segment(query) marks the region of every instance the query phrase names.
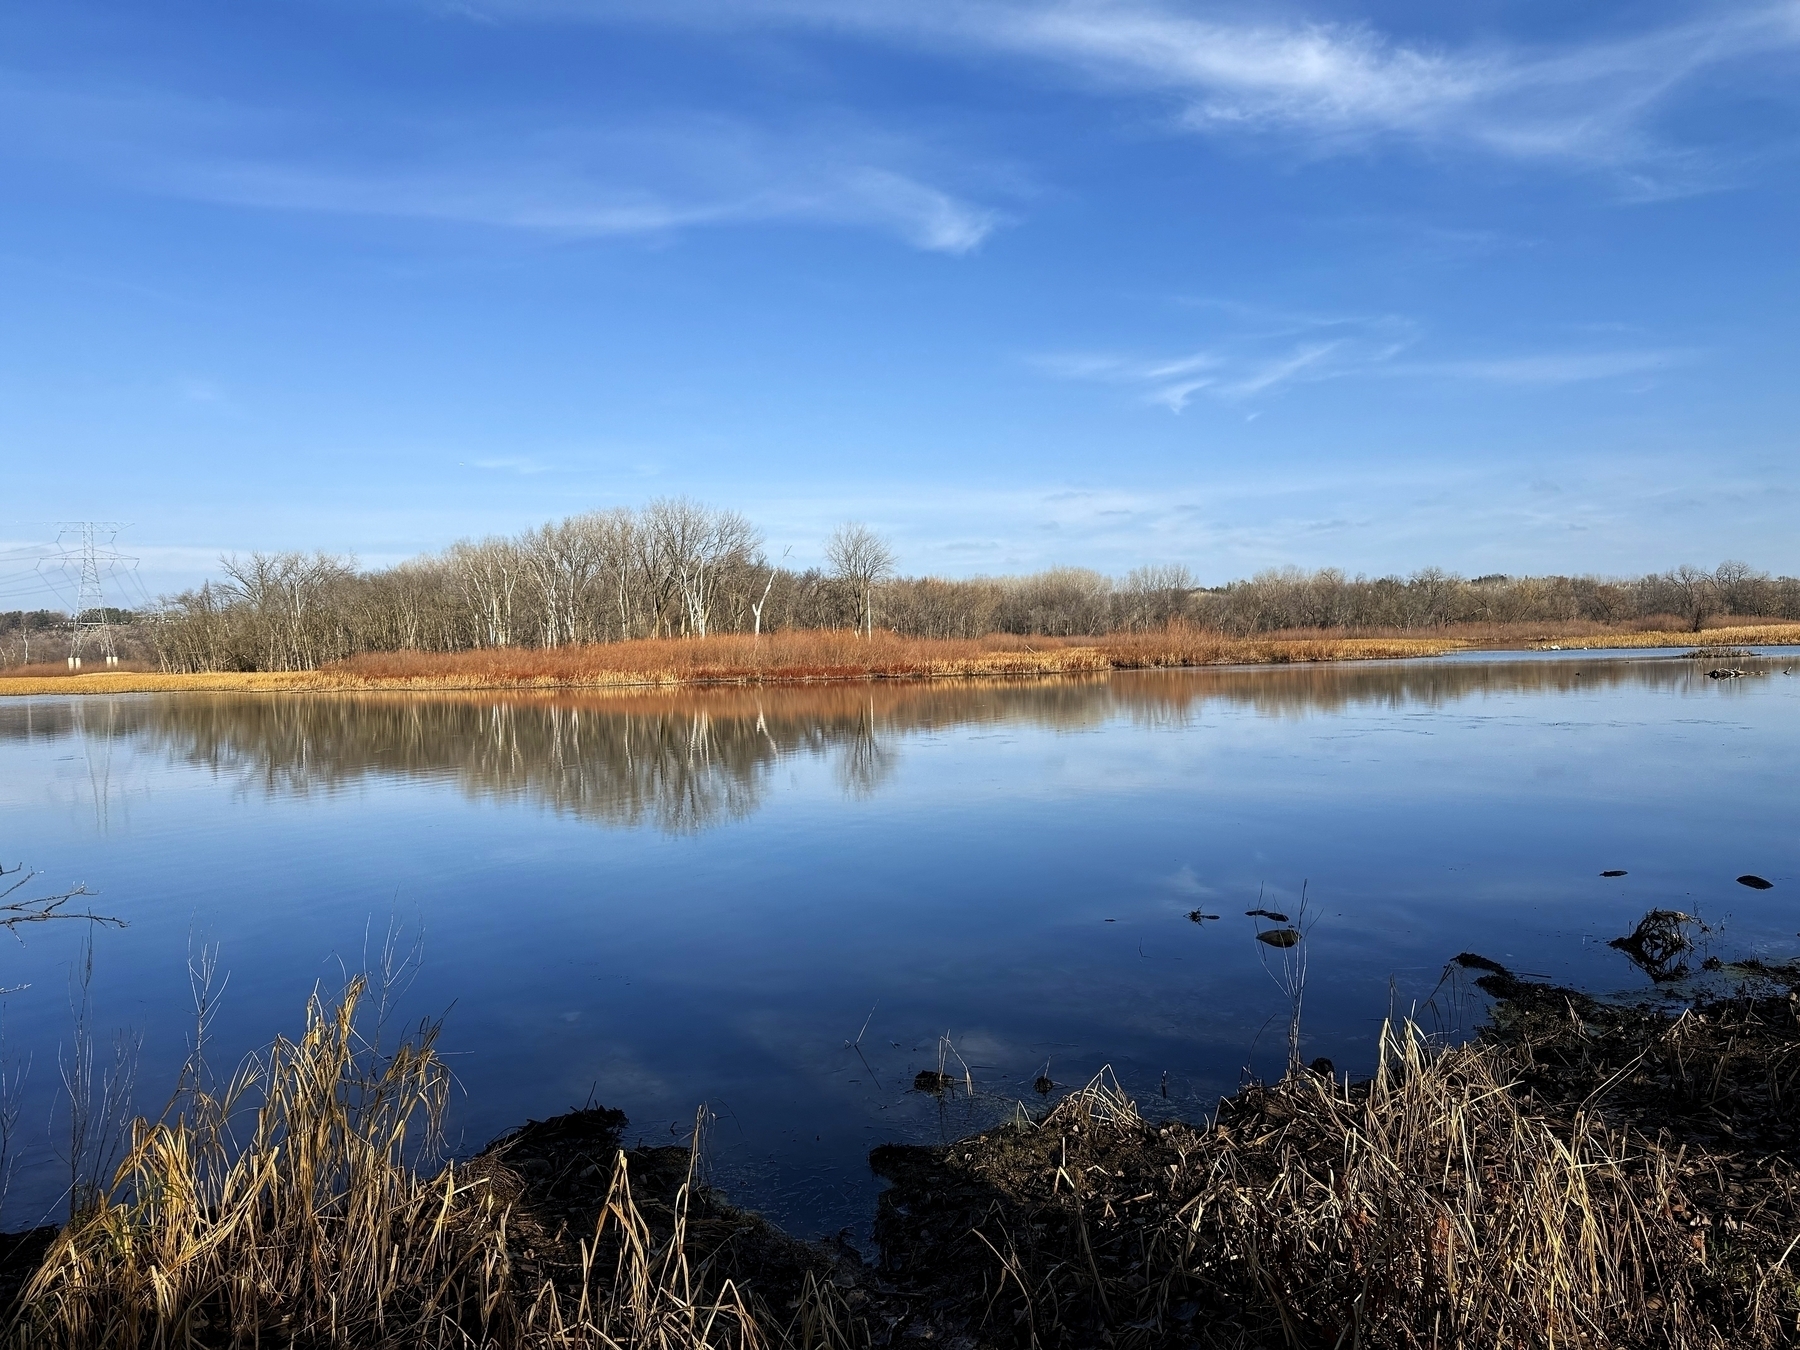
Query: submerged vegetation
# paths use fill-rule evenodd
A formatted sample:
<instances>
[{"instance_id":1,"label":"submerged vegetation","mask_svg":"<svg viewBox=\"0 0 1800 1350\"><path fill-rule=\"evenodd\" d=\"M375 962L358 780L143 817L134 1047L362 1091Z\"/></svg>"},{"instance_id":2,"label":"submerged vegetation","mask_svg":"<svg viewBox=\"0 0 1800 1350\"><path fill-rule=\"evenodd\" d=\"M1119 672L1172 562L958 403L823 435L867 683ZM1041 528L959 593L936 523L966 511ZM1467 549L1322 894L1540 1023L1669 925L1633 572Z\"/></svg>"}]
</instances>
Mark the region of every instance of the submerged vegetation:
<instances>
[{"instance_id":1,"label":"submerged vegetation","mask_svg":"<svg viewBox=\"0 0 1800 1350\"><path fill-rule=\"evenodd\" d=\"M17 1300L9 1336L15 1346L484 1346L559 1350L956 1345L967 1347L1190 1346L1781 1346L1800 1337L1800 1112L1800 969L1708 962L1721 984L1681 1005L1618 1006L1515 977L1494 961L1464 953L1448 969L1453 985L1469 970L1498 1003L1475 1041L1446 1046L1406 1021L1386 1027L1373 1076L1356 1083L1294 1053L1280 1081L1246 1086L1206 1122L1147 1122L1109 1074L992 1130L942 1147L880 1146L870 1161L885 1179L872 1262L840 1243L801 1243L731 1205L697 1179L701 1122L689 1147L622 1149L620 1113L594 1107L521 1128L467 1161L440 1161L437 1128L449 1080L429 1024L388 1052L360 1036L358 980L335 1006L313 1000L302 1032L215 1086L196 1057L164 1119L140 1123L115 1179L52 1238ZM963 1079L942 1066L919 1091L960 1090Z\"/></svg>"}]
</instances>

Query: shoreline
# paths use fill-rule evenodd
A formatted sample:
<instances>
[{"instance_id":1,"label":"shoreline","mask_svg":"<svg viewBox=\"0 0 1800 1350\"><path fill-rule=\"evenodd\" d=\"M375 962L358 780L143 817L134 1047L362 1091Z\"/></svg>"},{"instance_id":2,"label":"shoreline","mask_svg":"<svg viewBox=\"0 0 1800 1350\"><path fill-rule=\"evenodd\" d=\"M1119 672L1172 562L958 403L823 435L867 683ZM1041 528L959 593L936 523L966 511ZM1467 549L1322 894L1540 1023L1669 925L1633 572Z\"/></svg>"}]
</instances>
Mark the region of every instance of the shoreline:
<instances>
[{"instance_id":1,"label":"shoreline","mask_svg":"<svg viewBox=\"0 0 1800 1350\"><path fill-rule=\"evenodd\" d=\"M1374 1074L1356 1081L1321 1059L1237 1091L1204 1120L1147 1122L1108 1073L990 1129L937 1146L879 1144L868 1165L890 1185L877 1202L872 1260L840 1239L797 1239L701 1181L696 1143L625 1147L623 1113L593 1106L518 1126L434 1179L394 1184L424 1206L392 1221L467 1232L442 1258L454 1270L464 1241L504 1259L510 1274L481 1292L504 1315L495 1344L530 1350L665 1345L691 1350L944 1344L979 1350L1128 1343L1149 1350L1220 1344L1551 1344L1786 1345L1800 1305L1800 1275L1788 1268L1800 1226L1800 1120L1785 1102L1800 1081L1800 963L1704 962L1715 983L1627 1004L1519 976L1467 951L1446 963L1445 982L1475 986L1495 1000L1471 1041L1446 1045L1409 1023L1389 1024ZM140 1308L148 1330L157 1258L118 1234L156 1238L159 1219L127 1205L68 1226L0 1237L0 1292L26 1292L14 1328L52 1333L75 1306ZM521 1309L599 1307L603 1338L546 1336ZM226 1270L183 1284L171 1316L218 1307L232 1283ZM960 1081L921 1078L920 1092L959 1093ZM308 1047L334 1014L314 1003ZM285 1252L310 1273L334 1257ZM662 1319L672 1340L643 1334ZM388 1344L352 1333L348 1346Z\"/></svg>"},{"instance_id":2,"label":"shoreline","mask_svg":"<svg viewBox=\"0 0 1800 1350\"><path fill-rule=\"evenodd\" d=\"M1697 633L1658 631L1547 637L1519 645L1473 637L1283 637L1238 639L1203 634L1155 635L1076 643L1065 640L995 646L946 641L940 657L927 642L913 643L889 658L855 662L856 648L839 642L826 659L780 660L752 666L741 657L757 653L748 640L733 639L724 659L678 666L630 661L629 644L573 649L484 651L437 656L414 653L378 654L315 670L188 673L107 670L53 675L8 676L0 672L0 698L50 695L168 693L270 693L632 691L719 687L797 686L882 681L923 681L1109 674L1132 670L1171 670L1422 659L1466 652L1590 652L1682 648L1699 651L1747 646L1800 646L1800 623L1717 628ZM654 653L667 661L668 642Z\"/></svg>"}]
</instances>

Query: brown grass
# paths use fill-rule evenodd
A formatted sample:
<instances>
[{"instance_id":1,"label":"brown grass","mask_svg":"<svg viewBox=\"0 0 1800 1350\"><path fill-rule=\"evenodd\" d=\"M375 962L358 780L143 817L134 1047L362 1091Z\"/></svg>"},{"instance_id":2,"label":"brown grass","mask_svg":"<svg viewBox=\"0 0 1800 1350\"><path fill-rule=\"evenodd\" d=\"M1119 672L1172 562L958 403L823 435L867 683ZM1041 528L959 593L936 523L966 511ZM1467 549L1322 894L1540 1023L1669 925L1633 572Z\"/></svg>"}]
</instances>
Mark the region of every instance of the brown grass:
<instances>
[{"instance_id":1,"label":"brown grass","mask_svg":"<svg viewBox=\"0 0 1800 1350\"><path fill-rule=\"evenodd\" d=\"M979 639L920 639L879 632L867 639L847 631L782 632L757 639L740 635L690 639L652 639L551 648L493 648L454 653L403 651L361 655L314 671L181 674L121 669L79 674L52 667L0 672L0 695L94 693L427 690L664 688L705 684L773 684L848 680L1050 676L1227 665L1270 665L1428 657L1471 648L1582 649L1800 644L1800 623L1768 623L1689 632L1604 630L1595 625L1470 625L1437 633L1290 631L1245 639L1180 627L1157 633L1064 638L993 635Z\"/></svg>"},{"instance_id":2,"label":"brown grass","mask_svg":"<svg viewBox=\"0 0 1800 1350\"><path fill-rule=\"evenodd\" d=\"M1654 647L1696 648L1727 647L1742 645L1800 645L1800 622L1773 621L1762 623L1709 627L1697 632L1665 629L1553 638L1533 643L1534 648L1543 649L1553 645L1568 650L1606 648L1634 649Z\"/></svg>"},{"instance_id":3,"label":"brown grass","mask_svg":"<svg viewBox=\"0 0 1800 1350\"><path fill-rule=\"evenodd\" d=\"M1800 1085L1800 1003L1784 992L1800 975L1745 962L1738 973L1775 991L1669 1013L1604 1006L1571 991L1523 983L1479 957L1464 957L1503 1000L1497 1025L1477 1043L1445 1049L1408 1022L1384 1028L1376 1074L1358 1085L1297 1064L1280 1082L1245 1088L1209 1124L1149 1123L1106 1074L1046 1112L941 1148L882 1147L870 1161L894 1186L881 1197L879 1269L805 1245L782 1316L736 1281L746 1251L721 1233L698 1265L691 1258L695 1146L676 1167L672 1199L640 1208L633 1177L654 1177L656 1151L619 1152L615 1130L582 1133L590 1111L532 1125L468 1164L423 1168L447 1085L430 1026L390 1055L356 1036L357 982L336 1008L313 1001L299 1042L279 1042L216 1093L190 1084L161 1123L141 1123L112 1188L70 1222L25 1290L9 1335L15 1347L487 1347L504 1350L828 1350L925 1343L1041 1350L1108 1345L1144 1350L1197 1346L1534 1347L1774 1348L1795 1342L1800 1286L1790 1262L1800 1244L1800 1130L1791 1107ZM574 1253L511 1161L540 1178L560 1171L582 1196ZM231 1117L254 1104L254 1128L241 1148L232 1143ZM759 1222L740 1214L725 1225L742 1237ZM573 1135L587 1146L556 1152L553 1138Z\"/></svg>"},{"instance_id":4,"label":"brown grass","mask_svg":"<svg viewBox=\"0 0 1800 1350\"><path fill-rule=\"evenodd\" d=\"M155 693L162 692L256 692L323 691L345 687L315 672L219 672L196 674L152 671L138 672L109 671L105 673L18 677L9 672L0 672L0 696Z\"/></svg>"},{"instance_id":5,"label":"brown grass","mask_svg":"<svg viewBox=\"0 0 1800 1350\"><path fill-rule=\"evenodd\" d=\"M1349 1346L1380 1347L1770 1347L1792 1344L1800 1296L1791 1270L1800 1188L1792 1158L1690 1146L1605 1112L1605 1094L1650 1062L1684 1059L1688 1090L1712 1091L1707 1107L1729 1123L1731 1084L1720 1094L1707 1035L1663 1019L1630 1061L1612 1065L1583 1045L1591 1025L1566 1001L1553 1040L1584 1062L1576 1094L1539 1099L1521 1081L1548 1047L1488 1042L1441 1049L1409 1023L1386 1028L1375 1078L1357 1086L1299 1066L1277 1084L1251 1087L1223 1104L1212 1127L1147 1123L1116 1086L1099 1079L1046 1115L940 1149L877 1149L876 1169L892 1181L877 1224L885 1264L903 1290L936 1311L943 1338L967 1328L984 1344L1030 1347ZM1744 1018L1716 1035L1755 1063L1737 1091L1768 1095L1771 1074L1793 1088L1794 1015L1783 1007L1758 1056L1744 1053ZM1665 1119L1673 1082L1661 1084Z\"/></svg>"},{"instance_id":6,"label":"brown grass","mask_svg":"<svg viewBox=\"0 0 1800 1350\"><path fill-rule=\"evenodd\" d=\"M781 633L757 639L738 635L697 639L661 639L552 648L500 648L445 654L408 651L362 655L317 671L187 674L114 672L3 680L0 691L8 694L206 691L221 692L662 687L716 683L783 683L838 680L1037 676L1105 672L1110 670L1396 658L1436 655L1462 644L1435 638L1405 637L1366 639L1314 634L1245 639L1177 629L1166 633L1077 639L1023 638L1004 634L969 640L908 639L881 632L868 639L840 631Z\"/></svg>"},{"instance_id":7,"label":"brown grass","mask_svg":"<svg viewBox=\"0 0 1800 1350\"><path fill-rule=\"evenodd\" d=\"M140 661L123 661L109 669L100 660L91 660L79 671L68 667L64 661L31 663L0 669L0 678L47 679L61 679L98 674L145 673L155 671L155 665Z\"/></svg>"},{"instance_id":8,"label":"brown grass","mask_svg":"<svg viewBox=\"0 0 1800 1350\"><path fill-rule=\"evenodd\" d=\"M1243 640L1195 631L1173 630L1164 633L1093 638L1032 638L998 634L979 639L916 639L880 632L867 639L845 631L790 632L755 639L736 635L699 639L662 639L544 649L491 649L443 656L411 652L367 655L327 668L325 673L370 681L491 686L725 683L1073 674L1128 669L1351 659L1438 654L1453 645L1430 639L1349 640L1318 636Z\"/></svg>"},{"instance_id":9,"label":"brown grass","mask_svg":"<svg viewBox=\"0 0 1800 1350\"><path fill-rule=\"evenodd\" d=\"M137 1122L133 1147L112 1186L66 1226L22 1294L9 1335L12 1346L79 1350L171 1346L494 1347L498 1350L753 1350L767 1343L729 1280L707 1294L688 1266L685 1226L691 1174L676 1197L673 1229L659 1242L633 1202L627 1158L617 1155L604 1205L579 1247L572 1278L553 1282L533 1256L556 1240L517 1206L521 1180L492 1158L424 1171L448 1089L448 1071L433 1051L434 1026L384 1056L360 1038L356 1014L364 983L358 979L334 1008L312 1000L300 1041L280 1041L215 1093L189 1083L163 1122ZM254 1100L254 1129L241 1147L234 1144L234 1119Z\"/></svg>"}]
</instances>

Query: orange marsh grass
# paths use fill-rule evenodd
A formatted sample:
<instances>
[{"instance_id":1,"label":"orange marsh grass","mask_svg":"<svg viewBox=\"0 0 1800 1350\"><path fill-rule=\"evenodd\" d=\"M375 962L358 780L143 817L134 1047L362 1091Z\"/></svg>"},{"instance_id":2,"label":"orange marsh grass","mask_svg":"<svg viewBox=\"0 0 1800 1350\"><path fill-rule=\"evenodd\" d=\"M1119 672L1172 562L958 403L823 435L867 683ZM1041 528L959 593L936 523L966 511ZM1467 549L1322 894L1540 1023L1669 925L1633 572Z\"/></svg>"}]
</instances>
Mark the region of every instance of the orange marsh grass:
<instances>
[{"instance_id":1,"label":"orange marsh grass","mask_svg":"<svg viewBox=\"0 0 1800 1350\"><path fill-rule=\"evenodd\" d=\"M212 692L337 692L371 690L614 689L725 683L793 683L841 680L1051 676L1124 670L1420 658L1471 648L1586 649L1800 644L1800 623L1768 622L1685 631L1608 629L1588 623L1461 625L1434 632L1295 630L1242 638L1177 626L1158 632L1093 637L1026 637L997 633L977 639L908 638L880 630L867 639L847 630L782 631L756 638L745 635L635 640L544 648L504 647L441 654L410 650L360 655L311 671L177 673L119 669L77 673L26 667L0 672L0 696L85 693Z\"/></svg>"},{"instance_id":2,"label":"orange marsh grass","mask_svg":"<svg viewBox=\"0 0 1800 1350\"><path fill-rule=\"evenodd\" d=\"M721 683L787 683L845 680L1045 676L1233 664L1275 664L1433 656L1466 644L1437 637L1348 638L1324 634L1239 638L1179 628L1164 632L1089 638L1029 638L999 634L977 639L920 639L879 631L869 638L837 630L783 632L755 638L738 634L695 639L650 639L549 648L492 648L453 653L397 652L364 654L314 671L181 673L112 671L47 677L0 677L0 694L171 692L257 692L446 689L618 688Z\"/></svg>"}]
</instances>

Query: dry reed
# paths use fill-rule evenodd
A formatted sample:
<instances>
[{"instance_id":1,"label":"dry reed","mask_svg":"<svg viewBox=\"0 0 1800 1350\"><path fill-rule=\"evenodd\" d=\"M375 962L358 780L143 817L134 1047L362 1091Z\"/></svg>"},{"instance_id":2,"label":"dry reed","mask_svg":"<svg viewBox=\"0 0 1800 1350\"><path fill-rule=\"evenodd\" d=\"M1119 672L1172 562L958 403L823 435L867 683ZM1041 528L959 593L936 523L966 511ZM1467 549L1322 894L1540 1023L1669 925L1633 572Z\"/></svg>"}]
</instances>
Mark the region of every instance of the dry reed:
<instances>
[{"instance_id":1,"label":"dry reed","mask_svg":"<svg viewBox=\"0 0 1800 1350\"><path fill-rule=\"evenodd\" d=\"M694 639L650 639L549 648L494 648L454 653L397 652L363 655L313 671L184 674L112 671L39 678L0 678L0 694L170 692L244 692L668 687L700 684L1041 676L1231 664L1274 664L1432 656L1466 645L1438 637L1349 638L1320 634L1241 639L1194 630L1172 629L1166 632L1094 638L1027 638L998 634L980 639L913 639L879 631L869 638L842 631L783 632L756 638L735 635Z\"/></svg>"},{"instance_id":2,"label":"dry reed","mask_svg":"<svg viewBox=\"0 0 1800 1350\"><path fill-rule=\"evenodd\" d=\"M1098 1079L1045 1116L942 1149L878 1149L876 1166L893 1181L877 1226L890 1279L939 1311L938 1335L970 1327L984 1343L1035 1347L1243 1345L1426 1347L1768 1346L1789 1344L1800 1302L1780 1249L1795 1213L1791 1186L1758 1226L1725 1218L1738 1244L1731 1259L1707 1249L1692 1188L1720 1164L1587 1109L1546 1113L1520 1088L1517 1050L1495 1044L1434 1048L1412 1024L1386 1028L1378 1072L1356 1087L1305 1067L1227 1101L1211 1128L1147 1124L1115 1084Z\"/></svg>"},{"instance_id":3,"label":"dry reed","mask_svg":"<svg viewBox=\"0 0 1800 1350\"><path fill-rule=\"evenodd\" d=\"M658 1242L632 1199L626 1157L617 1155L610 1192L594 1226L572 1254L519 1203L521 1180L492 1157L427 1172L449 1083L429 1024L389 1055L360 1039L356 1012L365 985L359 978L334 1007L311 999L304 1034L251 1059L217 1092L189 1077L163 1121L140 1121L109 1193L95 1198L60 1234L20 1297L8 1339L17 1347L203 1347L266 1344L344 1347L529 1347L533 1350L754 1350L765 1343L750 1310L728 1282L708 1296L690 1273L685 1248L686 1184L677 1200L673 1232ZM253 1106L254 1125L242 1147L234 1145L234 1121Z\"/></svg>"},{"instance_id":4,"label":"dry reed","mask_svg":"<svg viewBox=\"0 0 1800 1350\"><path fill-rule=\"evenodd\" d=\"M84 672L23 668L0 672L0 696L54 693L221 692L312 692L577 688L595 690L730 683L769 684L822 681L1045 676L1207 666L1292 664L1427 657L1470 648L1588 649L1800 644L1800 624L1768 623L1710 628L1700 633L1606 628L1594 624L1462 625L1431 632L1299 630L1242 638L1178 626L1157 632L1059 638L996 634L978 639L912 639L880 630L867 639L847 630L785 631L763 636L727 635L696 639L649 639L547 648L492 648L452 653L406 651L367 654L311 671L176 673L124 669Z\"/></svg>"},{"instance_id":5,"label":"dry reed","mask_svg":"<svg viewBox=\"0 0 1800 1350\"><path fill-rule=\"evenodd\" d=\"M15 1347L490 1346L498 1350L842 1350L925 1341L992 1347L1362 1346L1369 1347L1777 1347L1795 1342L1800 1287L1790 1263L1800 1243L1800 1131L1790 1107L1800 1085L1800 1002L1776 987L1797 975L1743 962L1739 974L1777 990L1683 1012L1609 1008L1466 957L1503 1003L1484 1040L1446 1049L1408 1022L1384 1028L1377 1072L1354 1086L1319 1065L1243 1090L1206 1126L1148 1122L1107 1074L1045 1113L942 1148L881 1147L870 1160L894 1185L879 1202L880 1270L789 1241L782 1317L739 1274L770 1269L771 1246L742 1245L757 1221L711 1208L693 1224L695 1148L620 1153L615 1131L583 1132L594 1110L527 1127L470 1163L428 1168L447 1081L428 1026L389 1055L357 1037L358 981L335 1008L313 999L300 1040L279 1042L214 1092L191 1077L161 1123L141 1123L112 1187L73 1219L26 1288L9 1337ZM683 1158L661 1201L633 1194L671 1151ZM231 1123L254 1104L254 1127L236 1148Z\"/></svg>"},{"instance_id":6,"label":"dry reed","mask_svg":"<svg viewBox=\"0 0 1800 1350\"><path fill-rule=\"evenodd\" d=\"M696 639L650 639L544 648L507 647L443 653L410 650L365 654L309 671L170 673L134 666L78 672L42 665L0 670L0 696L52 693L245 692L669 687L713 683L775 683L836 680L1041 676L1234 664L1255 665L1425 657L1468 648L1593 650L1736 645L1800 645L1800 624L1780 622L1722 624L1697 633L1636 624L1612 627L1584 620L1561 623L1496 623L1451 625L1428 632L1395 629L1287 630L1243 638L1177 625L1159 631L1087 637L990 635L977 639L911 638L883 630L865 638L850 630L788 630L757 637L733 634Z\"/></svg>"},{"instance_id":7,"label":"dry reed","mask_svg":"<svg viewBox=\"0 0 1800 1350\"><path fill-rule=\"evenodd\" d=\"M1744 645L1777 646L1800 645L1800 624L1788 621L1706 627L1699 631L1661 629L1584 634L1541 640L1530 644L1539 649L1552 647L1566 650L1668 648L1706 648Z\"/></svg>"}]
</instances>

